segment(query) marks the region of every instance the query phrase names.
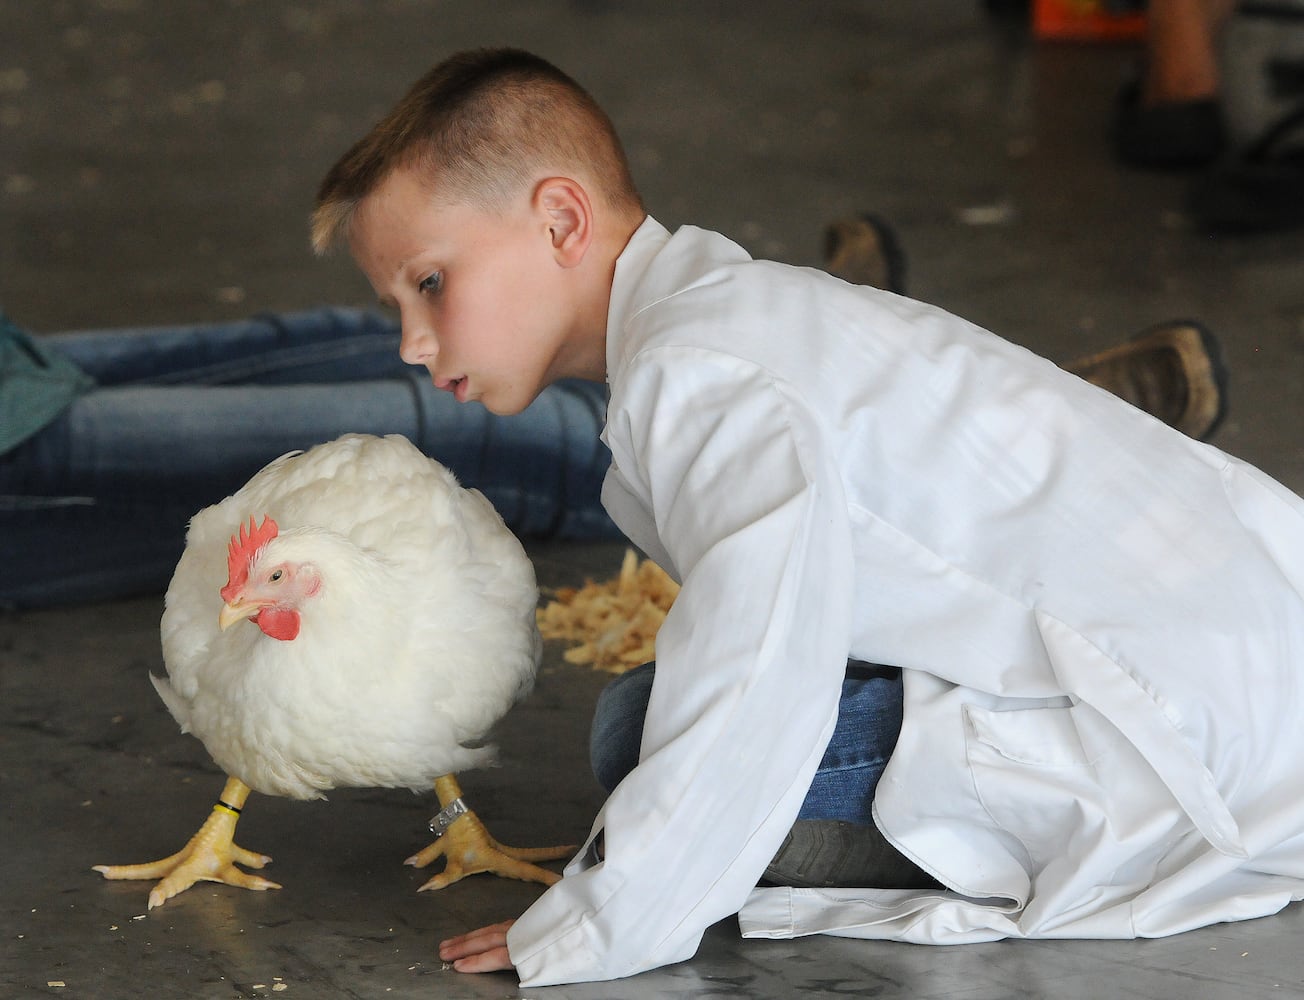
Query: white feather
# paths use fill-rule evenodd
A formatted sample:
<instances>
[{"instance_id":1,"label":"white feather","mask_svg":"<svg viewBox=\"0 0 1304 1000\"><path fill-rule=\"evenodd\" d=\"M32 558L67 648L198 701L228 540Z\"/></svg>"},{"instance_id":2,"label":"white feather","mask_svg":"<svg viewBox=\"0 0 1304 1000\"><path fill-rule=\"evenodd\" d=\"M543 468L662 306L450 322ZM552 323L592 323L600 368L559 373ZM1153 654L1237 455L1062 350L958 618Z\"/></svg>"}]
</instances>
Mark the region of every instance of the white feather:
<instances>
[{"instance_id":1,"label":"white feather","mask_svg":"<svg viewBox=\"0 0 1304 1000\"><path fill-rule=\"evenodd\" d=\"M493 749L475 745L532 685L542 647L535 623L537 591L533 568L519 543L481 493L460 487L447 469L427 458L404 438L352 435L272 462L231 497L194 515L167 597L160 631L168 679L153 678L160 695L182 729L198 736L221 769L261 792L298 798L315 798L333 787L380 786L429 790L437 776L489 763ZM291 642L270 638L248 621L218 630L229 539L243 523L269 515L279 524L279 534L266 548L279 559L313 563L322 576L321 592L301 607L301 633Z\"/></svg>"}]
</instances>

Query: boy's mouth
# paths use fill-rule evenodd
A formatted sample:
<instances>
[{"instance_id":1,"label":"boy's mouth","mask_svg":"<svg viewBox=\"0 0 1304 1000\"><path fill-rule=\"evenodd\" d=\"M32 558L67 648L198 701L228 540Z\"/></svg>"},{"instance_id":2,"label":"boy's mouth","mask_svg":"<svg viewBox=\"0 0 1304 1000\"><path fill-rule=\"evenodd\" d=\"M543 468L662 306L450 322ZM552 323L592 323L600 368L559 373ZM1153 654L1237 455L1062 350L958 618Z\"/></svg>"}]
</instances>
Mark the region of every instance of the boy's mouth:
<instances>
[{"instance_id":1,"label":"boy's mouth","mask_svg":"<svg viewBox=\"0 0 1304 1000\"><path fill-rule=\"evenodd\" d=\"M435 385L438 389L451 392L459 402L465 402L468 390L468 386L466 377L458 377L456 378L442 378L435 380Z\"/></svg>"}]
</instances>

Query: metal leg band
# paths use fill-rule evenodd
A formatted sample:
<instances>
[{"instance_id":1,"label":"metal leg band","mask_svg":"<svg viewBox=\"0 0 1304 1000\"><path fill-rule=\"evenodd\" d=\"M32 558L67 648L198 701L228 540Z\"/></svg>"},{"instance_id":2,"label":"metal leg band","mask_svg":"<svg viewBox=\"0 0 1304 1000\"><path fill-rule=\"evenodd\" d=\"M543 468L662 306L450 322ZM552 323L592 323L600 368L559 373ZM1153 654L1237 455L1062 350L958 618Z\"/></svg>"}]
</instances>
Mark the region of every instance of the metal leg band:
<instances>
[{"instance_id":1,"label":"metal leg band","mask_svg":"<svg viewBox=\"0 0 1304 1000\"><path fill-rule=\"evenodd\" d=\"M428 827L437 839L444 834L457 818L470 811L462 799L458 797L452 801L431 819Z\"/></svg>"}]
</instances>

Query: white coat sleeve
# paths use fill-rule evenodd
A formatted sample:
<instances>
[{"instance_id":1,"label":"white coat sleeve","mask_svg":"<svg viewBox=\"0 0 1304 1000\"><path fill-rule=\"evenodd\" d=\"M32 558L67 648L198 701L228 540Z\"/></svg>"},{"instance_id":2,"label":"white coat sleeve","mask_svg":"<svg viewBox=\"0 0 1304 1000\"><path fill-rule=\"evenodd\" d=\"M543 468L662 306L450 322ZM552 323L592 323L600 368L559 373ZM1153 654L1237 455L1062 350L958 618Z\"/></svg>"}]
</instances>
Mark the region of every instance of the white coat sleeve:
<instances>
[{"instance_id":1,"label":"white coat sleeve","mask_svg":"<svg viewBox=\"0 0 1304 1000\"><path fill-rule=\"evenodd\" d=\"M809 414L767 373L739 359L690 348L663 348L643 356L609 414L609 434L617 464L637 493L649 499L658 535L682 577L683 588L657 639L657 673L645 726L640 763L607 800L593 828L604 832L604 860L577 861L515 924L508 936L509 952L525 987L619 978L689 958L709 925L738 911L791 827L833 729L849 642L853 572L845 500L827 445Z\"/></svg>"}]
</instances>

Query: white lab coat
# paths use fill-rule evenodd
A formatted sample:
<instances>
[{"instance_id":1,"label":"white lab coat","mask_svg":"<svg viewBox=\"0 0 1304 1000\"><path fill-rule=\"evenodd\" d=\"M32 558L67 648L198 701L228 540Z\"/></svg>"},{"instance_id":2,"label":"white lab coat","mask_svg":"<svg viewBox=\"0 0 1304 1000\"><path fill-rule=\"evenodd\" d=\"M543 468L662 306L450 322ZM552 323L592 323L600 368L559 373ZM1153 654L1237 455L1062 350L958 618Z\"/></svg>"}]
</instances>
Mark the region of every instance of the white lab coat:
<instances>
[{"instance_id":1,"label":"white lab coat","mask_svg":"<svg viewBox=\"0 0 1304 1000\"><path fill-rule=\"evenodd\" d=\"M638 766L609 798L592 828L606 840L601 859L592 841L509 933L509 949L525 986L621 977L692 956L707 925L738 910L745 935L839 934L941 944L1018 937L1122 937L1166 935L1210 922L1266 915L1304 896L1304 516L1302 501L1258 470L1179 433L1028 352L927 305L802 269L756 261L720 235L687 227L672 235L649 218L618 262L608 325L609 414L604 436L614 455L603 501L628 536L684 584L657 640L657 673ZM904 729L875 797L875 819L888 838L950 891L791 890L753 887L793 822L831 732L847 656L905 667Z\"/></svg>"}]
</instances>

